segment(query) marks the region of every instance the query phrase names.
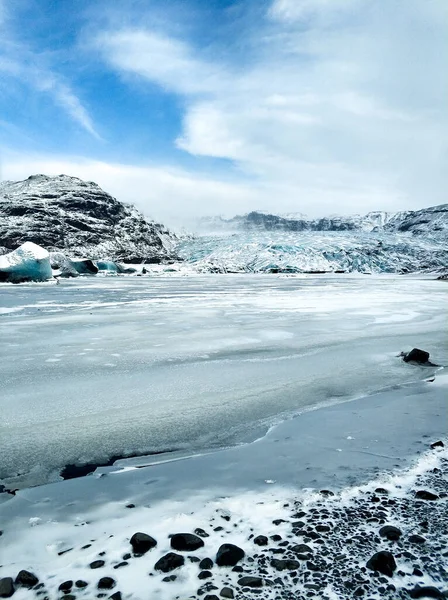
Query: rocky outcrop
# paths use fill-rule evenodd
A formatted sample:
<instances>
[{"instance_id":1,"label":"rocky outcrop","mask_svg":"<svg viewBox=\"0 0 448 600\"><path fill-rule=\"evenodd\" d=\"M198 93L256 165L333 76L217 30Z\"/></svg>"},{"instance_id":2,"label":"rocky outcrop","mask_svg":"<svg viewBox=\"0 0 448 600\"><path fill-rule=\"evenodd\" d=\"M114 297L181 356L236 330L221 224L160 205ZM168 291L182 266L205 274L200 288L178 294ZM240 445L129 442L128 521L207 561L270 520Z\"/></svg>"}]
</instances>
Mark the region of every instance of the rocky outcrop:
<instances>
[{"instance_id":1,"label":"rocky outcrop","mask_svg":"<svg viewBox=\"0 0 448 600\"><path fill-rule=\"evenodd\" d=\"M3 252L14 250L26 242L32 242L54 252L62 251L71 257L112 260L137 263L148 262L162 262L175 258L173 247L177 237L162 225L148 220L135 207L120 202L104 191L95 183L64 175L49 177L45 175L34 175L23 181L0 183L0 246L4 248Z\"/></svg>"}]
</instances>

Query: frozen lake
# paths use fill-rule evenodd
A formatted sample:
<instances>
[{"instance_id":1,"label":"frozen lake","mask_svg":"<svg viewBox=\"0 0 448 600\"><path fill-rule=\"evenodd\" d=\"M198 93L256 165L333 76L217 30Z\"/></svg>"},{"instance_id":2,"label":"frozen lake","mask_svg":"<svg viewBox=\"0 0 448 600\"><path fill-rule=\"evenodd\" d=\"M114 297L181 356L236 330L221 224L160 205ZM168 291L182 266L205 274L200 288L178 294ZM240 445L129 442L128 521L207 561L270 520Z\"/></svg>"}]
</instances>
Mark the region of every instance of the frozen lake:
<instances>
[{"instance_id":1,"label":"frozen lake","mask_svg":"<svg viewBox=\"0 0 448 600\"><path fill-rule=\"evenodd\" d=\"M64 281L60 284L1 285L0 290L0 384L0 481L14 488L56 479L61 468L68 463L104 460L112 455L177 450L191 452L253 440L266 432L271 424L316 405L342 401L428 376L428 369L404 364L396 355L415 346L428 350L436 363L448 364L445 330L446 282L412 277L384 276L341 276L208 275L183 277L101 277Z\"/></svg>"}]
</instances>

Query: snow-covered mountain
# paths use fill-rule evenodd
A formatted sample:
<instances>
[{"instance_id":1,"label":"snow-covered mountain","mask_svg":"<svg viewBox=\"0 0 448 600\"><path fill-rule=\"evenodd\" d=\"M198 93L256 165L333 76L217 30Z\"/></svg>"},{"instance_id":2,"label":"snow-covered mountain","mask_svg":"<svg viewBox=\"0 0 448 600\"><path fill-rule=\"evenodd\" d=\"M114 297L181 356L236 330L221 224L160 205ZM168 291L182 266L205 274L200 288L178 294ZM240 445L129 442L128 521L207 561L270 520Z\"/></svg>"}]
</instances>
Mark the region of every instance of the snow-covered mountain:
<instances>
[{"instance_id":1,"label":"snow-covered mountain","mask_svg":"<svg viewBox=\"0 0 448 600\"><path fill-rule=\"evenodd\" d=\"M212 217L201 219L199 226L200 231L216 232L225 231L282 231L286 232L317 231L342 232L344 231L363 232L381 231L410 232L415 234L430 235L446 234L448 230L448 205L441 205L416 211L393 212L376 211L370 212L365 215L341 216L334 215L326 217L311 219L300 213L289 215L278 215L260 211L255 211L228 219L221 217Z\"/></svg>"},{"instance_id":2,"label":"snow-covered mountain","mask_svg":"<svg viewBox=\"0 0 448 600\"><path fill-rule=\"evenodd\" d=\"M276 215L258 211L228 219L216 217L201 220L199 228L203 234L195 238L183 240L179 247L179 253L186 260L193 263L197 269L206 272L357 272L372 273L445 272L448 267L448 204L419 210L394 213L375 211L363 216L357 215L349 217L335 216L310 220L303 215Z\"/></svg>"},{"instance_id":3,"label":"snow-covered mountain","mask_svg":"<svg viewBox=\"0 0 448 600\"><path fill-rule=\"evenodd\" d=\"M23 181L7 181L0 183L0 246L4 248L3 252L16 249L25 242L32 242L52 251L62 250L71 256L87 257L91 259L106 259L130 262L151 262L175 258L173 247L177 237L164 226L147 219L135 207L120 202L104 191L95 183L64 175L49 177L45 175L34 175Z\"/></svg>"}]
</instances>

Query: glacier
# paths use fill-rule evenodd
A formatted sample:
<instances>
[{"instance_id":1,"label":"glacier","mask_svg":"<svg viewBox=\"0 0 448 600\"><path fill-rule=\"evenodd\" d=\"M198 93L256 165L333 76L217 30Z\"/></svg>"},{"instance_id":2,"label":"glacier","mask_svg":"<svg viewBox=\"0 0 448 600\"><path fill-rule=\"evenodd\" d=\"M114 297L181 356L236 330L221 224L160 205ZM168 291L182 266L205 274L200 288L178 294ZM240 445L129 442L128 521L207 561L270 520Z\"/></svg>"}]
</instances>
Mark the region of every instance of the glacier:
<instances>
[{"instance_id":1,"label":"glacier","mask_svg":"<svg viewBox=\"0 0 448 600\"><path fill-rule=\"evenodd\" d=\"M381 273L442 272L448 268L448 247L445 238L434 236L415 236L411 234L390 232L326 231L303 231L297 232L264 231L222 232L211 235L193 236L183 239L177 247L178 254L200 272L235 273L317 273L321 272L336 273L342 272Z\"/></svg>"},{"instance_id":2,"label":"glacier","mask_svg":"<svg viewBox=\"0 0 448 600\"><path fill-rule=\"evenodd\" d=\"M48 251L32 242L26 242L13 251L0 257L0 281L4 281L14 283L18 283L28 281L45 281L53 277L50 261L50 255Z\"/></svg>"}]
</instances>

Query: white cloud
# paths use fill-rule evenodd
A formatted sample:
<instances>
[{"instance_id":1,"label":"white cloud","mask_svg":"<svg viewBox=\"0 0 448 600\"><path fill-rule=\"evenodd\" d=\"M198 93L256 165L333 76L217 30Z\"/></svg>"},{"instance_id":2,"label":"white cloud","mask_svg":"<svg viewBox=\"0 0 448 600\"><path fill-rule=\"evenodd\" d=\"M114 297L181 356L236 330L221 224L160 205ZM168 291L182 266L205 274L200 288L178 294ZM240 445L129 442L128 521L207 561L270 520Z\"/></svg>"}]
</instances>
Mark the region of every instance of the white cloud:
<instances>
[{"instance_id":1,"label":"white cloud","mask_svg":"<svg viewBox=\"0 0 448 600\"><path fill-rule=\"evenodd\" d=\"M245 174L256 187L259 199L251 208L261 207L271 193L271 209L301 210L313 214L332 212L362 212L377 208L391 209L414 208L446 201L447 183L443 166L448 126L443 90L448 84L448 77L443 58L448 36L440 16L446 12L440 0L403 0L392 3L351 0L276 0L268 11L267 20L250 32L253 58L250 64L238 64L235 56L211 59L210 48L196 48L179 39L173 39L143 28L110 30L101 34L96 43L106 61L121 73L132 74L184 97L186 105L182 132L176 141L177 146L193 155L225 158L235 162L239 179Z\"/></svg>"}]
</instances>

